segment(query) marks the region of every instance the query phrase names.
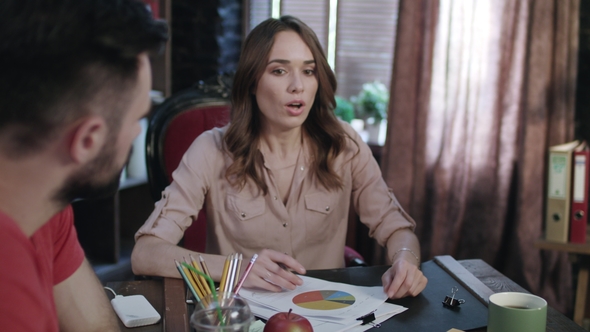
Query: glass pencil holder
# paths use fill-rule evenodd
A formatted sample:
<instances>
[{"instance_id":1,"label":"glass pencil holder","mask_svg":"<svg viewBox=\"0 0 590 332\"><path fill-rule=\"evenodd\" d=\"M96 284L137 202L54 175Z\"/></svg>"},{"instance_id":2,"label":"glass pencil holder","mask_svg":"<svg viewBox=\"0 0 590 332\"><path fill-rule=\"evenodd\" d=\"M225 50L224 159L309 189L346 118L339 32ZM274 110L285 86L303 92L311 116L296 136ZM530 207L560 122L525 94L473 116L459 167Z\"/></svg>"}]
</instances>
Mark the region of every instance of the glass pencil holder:
<instances>
[{"instance_id":1,"label":"glass pencil holder","mask_svg":"<svg viewBox=\"0 0 590 332\"><path fill-rule=\"evenodd\" d=\"M190 325L198 332L248 332L249 327L254 320L254 316L246 300L237 294L227 292L218 294L216 300L212 293L205 297L199 302L195 304L195 309L190 320Z\"/></svg>"}]
</instances>

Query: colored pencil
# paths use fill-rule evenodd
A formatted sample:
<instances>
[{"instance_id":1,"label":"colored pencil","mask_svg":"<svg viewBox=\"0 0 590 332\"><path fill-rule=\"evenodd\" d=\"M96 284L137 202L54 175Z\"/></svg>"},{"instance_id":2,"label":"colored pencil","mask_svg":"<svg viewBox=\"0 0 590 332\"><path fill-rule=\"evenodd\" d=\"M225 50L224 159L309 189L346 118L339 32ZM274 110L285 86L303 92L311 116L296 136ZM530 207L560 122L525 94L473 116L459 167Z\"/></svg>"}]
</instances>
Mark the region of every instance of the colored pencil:
<instances>
[{"instance_id":1,"label":"colored pencil","mask_svg":"<svg viewBox=\"0 0 590 332\"><path fill-rule=\"evenodd\" d=\"M202 270L207 276L211 277L211 275L205 261L203 257L199 254L199 259L202 269Z\"/></svg>"},{"instance_id":2,"label":"colored pencil","mask_svg":"<svg viewBox=\"0 0 590 332\"><path fill-rule=\"evenodd\" d=\"M187 267L180 264L182 269L184 270L185 274L189 280L189 281L199 297L199 299L203 299L204 297L204 295L193 277L193 272L188 269ZM186 259L185 262L186 264Z\"/></svg>"},{"instance_id":3,"label":"colored pencil","mask_svg":"<svg viewBox=\"0 0 590 332\"><path fill-rule=\"evenodd\" d=\"M186 275L184 271L184 269L176 259L175 262L175 263L179 272L193 295L198 303L200 300L200 298L197 293L195 289L194 289L190 280Z\"/></svg>"},{"instance_id":4,"label":"colored pencil","mask_svg":"<svg viewBox=\"0 0 590 332\"><path fill-rule=\"evenodd\" d=\"M242 286L245 280L249 274L258 256L257 254L254 254L247 266L243 274L235 288L234 287L233 293L238 294L238 293Z\"/></svg>"},{"instance_id":5,"label":"colored pencil","mask_svg":"<svg viewBox=\"0 0 590 332\"><path fill-rule=\"evenodd\" d=\"M224 290L222 291L231 291L233 283L235 279L235 275L236 271L235 270L237 266L237 261L238 253L233 253L232 256L231 260L228 274Z\"/></svg>"},{"instance_id":6,"label":"colored pencil","mask_svg":"<svg viewBox=\"0 0 590 332\"><path fill-rule=\"evenodd\" d=\"M225 285L223 292L230 292L232 288L232 285L235 274L235 269L237 265L237 259L238 253L233 253L231 259L229 269Z\"/></svg>"},{"instance_id":7,"label":"colored pencil","mask_svg":"<svg viewBox=\"0 0 590 332\"><path fill-rule=\"evenodd\" d=\"M211 294L211 290L208 284L206 279L201 275L198 275L198 279L199 283L203 290L205 296ZM193 258L191 254L189 254L189 256L191 260L192 265L197 271L202 272L203 272L200 267L199 263Z\"/></svg>"},{"instance_id":8,"label":"colored pencil","mask_svg":"<svg viewBox=\"0 0 590 332\"><path fill-rule=\"evenodd\" d=\"M232 255L228 255L224 264L222 275L220 281L220 285L219 287L220 293L223 293L224 287L225 289L225 284L229 268L230 262L230 256Z\"/></svg>"},{"instance_id":9,"label":"colored pencil","mask_svg":"<svg viewBox=\"0 0 590 332\"><path fill-rule=\"evenodd\" d=\"M238 282L239 276L240 271L243 257L243 256L240 252L237 264L236 272L234 276L234 281L232 284L231 289L234 289Z\"/></svg>"},{"instance_id":10,"label":"colored pencil","mask_svg":"<svg viewBox=\"0 0 590 332\"><path fill-rule=\"evenodd\" d=\"M193 281L193 285L198 294L201 299L205 298L206 294L205 290L204 290L202 284L201 286L199 275L194 272L185 266L182 267L186 270L187 275L189 275ZM191 266L191 262L190 264L185 257L183 257L184 263L190 266Z\"/></svg>"}]
</instances>

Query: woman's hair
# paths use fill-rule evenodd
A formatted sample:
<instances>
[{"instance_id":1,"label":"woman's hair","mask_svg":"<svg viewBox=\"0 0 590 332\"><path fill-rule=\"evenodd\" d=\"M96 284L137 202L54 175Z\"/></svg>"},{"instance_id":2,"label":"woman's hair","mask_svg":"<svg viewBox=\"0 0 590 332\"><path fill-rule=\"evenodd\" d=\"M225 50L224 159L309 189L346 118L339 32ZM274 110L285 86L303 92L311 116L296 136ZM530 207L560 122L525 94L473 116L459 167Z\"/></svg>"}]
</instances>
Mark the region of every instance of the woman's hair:
<instances>
[{"instance_id":1,"label":"woman's hair","mask_svg":"<svg viewBox=\"0 0 590 332\"><path fill-rule=\"evenodd\" d=\"M258 149L261 130L261 112L256 102L254 91L265 69L276 35L283 31L295 31L309 48L315 61L318 87L314 102L307 118L302 126L306 134L311 140L312 165L310 170L324 187L329 190L342 188L342 180L333 170L334 159L344 150L346 135L333 111L336 104L334 97L337 85L335 76L327 61L321 46L313 30L300 20L291 16L284 16L279 19L268 19L253 29L245 40L232 87L232 101L231 122L224 137L225 147L232 156L234 161L226 171L226 178L235 185L243 187L249 176L265 195L269 191L262 175L262 156Z\"/></svg>"}]
</instances>

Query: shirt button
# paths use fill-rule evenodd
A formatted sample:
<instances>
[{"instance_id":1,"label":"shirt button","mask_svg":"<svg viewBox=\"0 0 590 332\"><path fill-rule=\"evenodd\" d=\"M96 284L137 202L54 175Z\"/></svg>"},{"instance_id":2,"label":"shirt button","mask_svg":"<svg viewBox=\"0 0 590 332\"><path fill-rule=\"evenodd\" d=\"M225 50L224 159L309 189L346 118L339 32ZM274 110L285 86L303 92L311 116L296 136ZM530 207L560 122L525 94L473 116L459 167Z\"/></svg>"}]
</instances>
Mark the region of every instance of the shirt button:
<instances>
[{"instance_id":1,"label":"shirt button","mask_svg":"<svg viewBox=\"0 0 590 332\"><path fill-rule=\"evenodd\" d=\"M304 169L304 166L301 166L300 169L302 171L304 171L305 167Z\"/></svg>"},{"instance_id":2,"label":"shirt button","mask_svg":"<svg viewBox=\"0 0 590 332\"><path fill-rule=\"evenodd\" d=\"M277 200L277 196L274 196L273 199L276 200Z\"/></svg>"},{"instance_id":3,"label":"shirt button","mask_svg":"<svg viewBox=\"0 0 590 332\"><path fill-rule=\"evenodd\" d=\"M288 224L289 223L283 223L283 227L285 227L286 228Z\"/></svg>"},{"instance_id":4,"label":"shirt button","mask_svg":"<svg viewBox=\"0 0 590 332\"><path fill-rule=\"evenodd\" d=\"M246 216L246 215L243 211L241 214L242 219L243 218L247 217Z\"/></svg>"},{"instance_id":5,"label":"shirt button","mask_svg":"<svg viewBox=\"0 0 590 332\"><path fill-rule=\"evenodd\" d=\"M325 210L328 211L330 210L330 207L328 206L326 206Z\"/></svg>"}]
</instances>

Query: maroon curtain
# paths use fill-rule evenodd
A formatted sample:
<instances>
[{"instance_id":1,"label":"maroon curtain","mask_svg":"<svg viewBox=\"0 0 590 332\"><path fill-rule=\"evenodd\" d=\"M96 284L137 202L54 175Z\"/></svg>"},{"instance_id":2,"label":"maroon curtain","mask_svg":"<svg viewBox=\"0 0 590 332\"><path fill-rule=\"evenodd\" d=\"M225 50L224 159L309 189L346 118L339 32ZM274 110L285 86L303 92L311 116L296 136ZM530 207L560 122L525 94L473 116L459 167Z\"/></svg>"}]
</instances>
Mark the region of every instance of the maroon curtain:
<instances>
[{"instance_id":1,"label":"maroon curtain","mask_svg":"<svg viewBox=\"0 0 590 332\"><path fill-rule=\"evenodd\" d=\"M574 95L577 65L579 0L492 0L482 1L460 0L401 0L391 86L388 133L381 164L385 180L394 190L401 204L417 221L423 259L449 254L458 259L481 258L530 291L547 299L552 306L565 313L571 310L573 302L571 267L566 254L552 251L540 251L534 247L534 241L542 236L548 146L573 140Z\"/></svg>"}]
</instances>

